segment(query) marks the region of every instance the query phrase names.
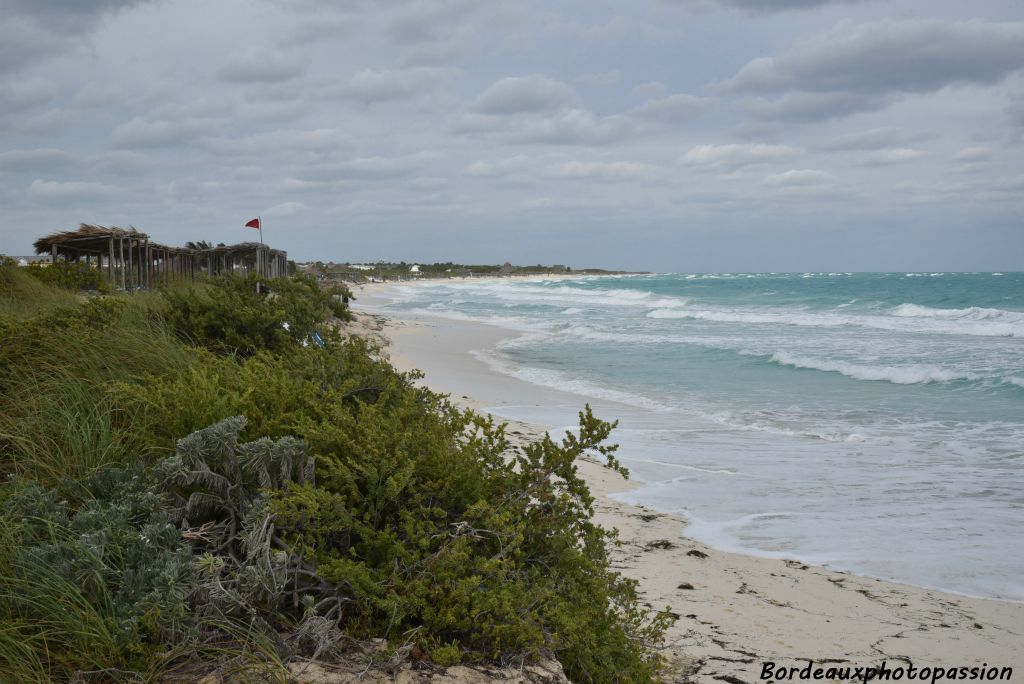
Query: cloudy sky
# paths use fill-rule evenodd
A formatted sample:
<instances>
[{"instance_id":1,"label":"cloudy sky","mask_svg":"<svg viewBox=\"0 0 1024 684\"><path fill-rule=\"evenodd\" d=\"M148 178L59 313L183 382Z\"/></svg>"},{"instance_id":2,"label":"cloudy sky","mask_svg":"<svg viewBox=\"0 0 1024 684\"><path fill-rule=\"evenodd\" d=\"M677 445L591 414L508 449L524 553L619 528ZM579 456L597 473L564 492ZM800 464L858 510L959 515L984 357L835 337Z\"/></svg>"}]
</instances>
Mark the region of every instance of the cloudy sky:
<instances>
[{"instance_id":1,"label":"cloudy sky","mask_svg":"<svg viewBox=\"0 0 1024 684\"><path fill-rule=\"evenodd\" d=\"M136 226L164 244L252 239L243 222L261 214L267 240L297 259L516 262L663 270L1024 270L1024 5L1018 0L586 0L497 2L470 0L0 0L0 252L26 255L35 236L84 222Z\"/></svg>"}]
</instances>

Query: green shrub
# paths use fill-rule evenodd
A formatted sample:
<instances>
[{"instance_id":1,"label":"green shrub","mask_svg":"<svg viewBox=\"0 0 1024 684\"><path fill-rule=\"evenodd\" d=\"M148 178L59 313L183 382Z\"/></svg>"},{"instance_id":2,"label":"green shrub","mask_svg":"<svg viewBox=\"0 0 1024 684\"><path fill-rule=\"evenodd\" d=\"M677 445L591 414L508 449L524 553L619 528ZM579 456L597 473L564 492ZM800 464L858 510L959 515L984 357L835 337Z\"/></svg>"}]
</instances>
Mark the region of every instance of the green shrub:
<instances>
[{"instance_id":1,"label":"green shrub","mask_svg":"<svg viewBox=\"0 0 1024 684\"><path fill-rule=\"evenodd\" d=\"M245 277L227 275L216 277L208 287L197 286L165 292L169 307L165 316L176 332L188 341L220 353L233 354L244 357L261 350L284 352L303 344L308 344L313 333L327 335L325 322L330 314L344 321L350 317L347 308L336 296L341 294L340 290L321 290L316 282L310 277L282 278L262 282L258 293L256 274Z\"/></svg>"},{"instance_id":2,"label":"green shrub","mask_svg":"<svg viewBox=\"0 0 1024 684\"><path fill-rule=\"evenodd\" d=\"M88 263L58 259L55 263L32 262L26 268L26 272L43 282L62 289L77 291L90 290L108 294L112 289L107 271Z\"/></svg>"}]
</instances>

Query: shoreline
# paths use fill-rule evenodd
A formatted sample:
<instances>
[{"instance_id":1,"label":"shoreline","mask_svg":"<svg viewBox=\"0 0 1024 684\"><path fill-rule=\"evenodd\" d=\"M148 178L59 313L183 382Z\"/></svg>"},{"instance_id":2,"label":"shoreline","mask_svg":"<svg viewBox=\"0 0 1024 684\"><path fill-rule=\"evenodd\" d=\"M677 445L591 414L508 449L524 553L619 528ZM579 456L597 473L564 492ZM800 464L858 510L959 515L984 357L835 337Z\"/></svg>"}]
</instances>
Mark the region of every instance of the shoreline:
<instances>
[{"instance_id":1,"label":"shoreline","mask_svg":"<svg viewBox=\"0 0 1024 684\"><path fill-rule=\"evenodd\" d=\"M669 633L668 655L690 673L688 681L758 681L762 662L771 661L781 665L803 667L807 661L865 666L912 662L918 667L992 665L1024 668L1024 604L995 599L976 598L838 571L797 561L722 551L685 537L687 520L645 507L622 502L613 496L639 486L589 460L578 464L595 497L596 520L605 527L618 529L622 545L612 551L613 567L639 582L638 590L646 603L657 610L668 606L681 617ZM372 309L378 294L392 284L377 284L358 289L356 315L372 315L377 324L361 324L386 340L392 363L401 370L421 369L426 375L422 382L437 391L448 393L456 403L490 414L508 424L511 438L528 439L548 431L559 435L563 426L531 423L503 416L501 408L572 402L576 411L583 406L578 396L536 386L498 373L469 353L508 337L509 331L492 326L414 314L377 313ZM615 419L606 408L596 414L606 419Z\"/></svg>"}]
</instances>

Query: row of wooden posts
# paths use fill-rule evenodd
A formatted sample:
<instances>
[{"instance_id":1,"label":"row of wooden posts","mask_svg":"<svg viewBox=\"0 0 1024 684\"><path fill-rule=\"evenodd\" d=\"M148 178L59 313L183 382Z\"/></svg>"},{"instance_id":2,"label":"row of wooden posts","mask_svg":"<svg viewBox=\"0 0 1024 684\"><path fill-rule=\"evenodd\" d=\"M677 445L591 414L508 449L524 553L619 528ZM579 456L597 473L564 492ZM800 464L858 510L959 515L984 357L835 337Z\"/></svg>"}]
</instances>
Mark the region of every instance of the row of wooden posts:
<instances>
[{"instance_id":1,"label":"row of wooden posts","mask_svg":"<svg viewBox=\"0 0 1024 684\"><path fill-rule=\"evenodd\" d=\"M287 254L261 243L246 243L202 249L173 248L151 242L146 234L115 229L104 235L86 231L86 227L76 233L66 233L42 239L36 244L44 249L47 245L53 262L61 258L71 261L85 260L96 265L99 270L106 270L112 286L125 290L149 288L168 285L174 282L195 279L198 274L213 276L222 273L255 272L262 278L272 278L288 274Z\"/></svg>"}]
</instances>

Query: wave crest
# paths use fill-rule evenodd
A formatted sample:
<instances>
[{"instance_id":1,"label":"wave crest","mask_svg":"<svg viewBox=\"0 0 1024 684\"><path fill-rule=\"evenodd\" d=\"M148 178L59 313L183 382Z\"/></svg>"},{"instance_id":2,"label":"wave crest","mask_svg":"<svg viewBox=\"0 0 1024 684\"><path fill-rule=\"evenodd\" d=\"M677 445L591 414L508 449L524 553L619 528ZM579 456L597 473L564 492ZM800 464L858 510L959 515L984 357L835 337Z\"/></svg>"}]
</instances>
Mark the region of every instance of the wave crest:
<instances>
[{"instance_id":1,"label":"wave crest","mask_svg":"<svg viewBox=\"0 0 1024 684\"><path fill-rule=\"evenodd\" d=\"M770 357L770 361L784 366L829 372L835 372L854 379L869 381L885 381L895 384L920 384L978 380L979 376L972 373L959 372L931 365L891 366L877 365L861 365L839 360L818 359L811 357L793 355L783 352L777 352Z\"/></svg>"}]
</instances>

